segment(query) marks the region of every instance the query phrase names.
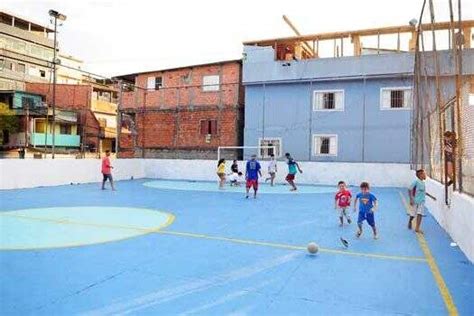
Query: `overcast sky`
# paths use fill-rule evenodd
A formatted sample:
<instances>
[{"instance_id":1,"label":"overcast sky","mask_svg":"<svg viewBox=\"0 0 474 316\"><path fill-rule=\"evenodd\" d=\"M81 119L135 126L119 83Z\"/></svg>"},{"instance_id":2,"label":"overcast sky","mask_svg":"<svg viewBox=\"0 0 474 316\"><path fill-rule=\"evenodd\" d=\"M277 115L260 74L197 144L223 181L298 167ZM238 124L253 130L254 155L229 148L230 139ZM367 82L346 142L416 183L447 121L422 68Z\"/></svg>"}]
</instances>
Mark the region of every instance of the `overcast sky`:
<instances>
[{"instance_id":1,"label":"overcast sky","mask_svg":"<svg viewBox=\"0 0 474 316\"><path fill-rule=\"evenodd\" d=\"M67 19L60 28L59 39L62 51L85 61L85 69L107 76L222 60L242 58L242 41L294 35L282 19L282 14L287 14L303 34L407 24L410 19L419 17L422 0L312 0L305 1L275 0L270 1L248 0L232 1L220 0L171 0L167 1L123 0L2 0L0 7L7 11L46 25L50 23L48 13L48 9L55 9L66 15ZM434 0L437 21L445 21L449 19L448 0ZM473 19L474 11L474 0L462 0L463 19Z\"/></svg>"}]
</instances>

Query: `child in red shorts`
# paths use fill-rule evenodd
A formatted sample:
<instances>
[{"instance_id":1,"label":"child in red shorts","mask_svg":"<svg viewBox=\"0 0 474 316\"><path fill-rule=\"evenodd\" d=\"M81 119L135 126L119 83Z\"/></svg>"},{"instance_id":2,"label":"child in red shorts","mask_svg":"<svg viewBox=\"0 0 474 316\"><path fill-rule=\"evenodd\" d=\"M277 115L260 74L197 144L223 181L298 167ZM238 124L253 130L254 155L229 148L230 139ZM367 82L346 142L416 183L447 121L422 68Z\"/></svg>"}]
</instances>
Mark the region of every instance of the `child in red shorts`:
<instances>
[{"instance_id":1,"label":"child in red shorts","mask_svg":"<svg viewBox=\"0 0 474 316\"><path fill-rule=\"evenodd\" d=\"M251 187L253 187L254 193L254 197L255 199L257 195L258 185L258 176L262 176L260 163L256 160L256 155L252 155L250 160L248 162L247 160L246 169L246 198L250 197L249 196L249 191Z\"/></svg>"},{"instance_id":2,"label":"child in red shorts","mask_svg":"<svg viewBox=\"0 0 474 316\"><path fill-rule=\"evenodd\" d=\"M340 221L340 225L338 226L343 226L344 222L343 218L345 217L349 225L351 222L350 214L348 210L350 206L352 196L350 191L346 189L346 185L344 181L339 181L338 186L339 190L336 194L335 197L335 208L338 212Z\"/></svg>"}]
</instances>

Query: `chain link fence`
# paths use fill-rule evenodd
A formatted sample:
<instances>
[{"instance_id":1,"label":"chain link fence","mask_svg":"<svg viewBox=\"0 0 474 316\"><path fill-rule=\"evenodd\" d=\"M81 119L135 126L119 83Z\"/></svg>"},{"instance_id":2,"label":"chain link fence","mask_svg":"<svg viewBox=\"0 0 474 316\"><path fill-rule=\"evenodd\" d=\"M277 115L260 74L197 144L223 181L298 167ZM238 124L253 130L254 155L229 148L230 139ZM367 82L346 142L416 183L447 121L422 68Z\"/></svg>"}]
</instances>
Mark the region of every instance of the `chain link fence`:
<instances>
[{"instance_id":1,"label":"chain link fence","mask_svg":"<svg viewBox=\"0 0 474 316\"><path fill-rule=\"evenodd\" d=\"M422 29L418 26L418 38L415 55L414 84L414 103L412 119L412 169L424 168L430 177L446 185L446 202L449 203L448 193L455 190L474 195L474 79L472 72L472 64L474 64L474 55L470 47L472 28L464 26L463 21L453 19L458 13L460 6L453 8L450 4L449 11L451 21L449 30L437 31L430 29ZM431 0L424 3L419 23L434 23L436 11Z\"/></svg>"}]
</instances>

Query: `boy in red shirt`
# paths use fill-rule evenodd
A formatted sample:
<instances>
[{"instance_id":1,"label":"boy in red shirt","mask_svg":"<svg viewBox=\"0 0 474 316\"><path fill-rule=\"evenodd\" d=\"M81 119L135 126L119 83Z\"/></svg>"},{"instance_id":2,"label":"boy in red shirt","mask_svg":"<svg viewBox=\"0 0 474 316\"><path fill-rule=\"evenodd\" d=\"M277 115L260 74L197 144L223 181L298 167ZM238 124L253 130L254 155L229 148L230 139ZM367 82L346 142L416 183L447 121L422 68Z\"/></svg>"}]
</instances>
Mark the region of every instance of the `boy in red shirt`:
<instances>
[{"instance_id":1,"label":"boy in red shirt","mask_svg":"<svg viewBox=\"0 0 474 316\"><path fill-rule=\"evenodd\" d=\"M350 191L346 189L346 185L344 181L339 181L338 184L339 191L336 193L335 198L335 210L338 210L340 222L339 226L343 227L343 217L347 217L346 218L349 225L351 222L350 213L346 210L350 207L351 201L352 196Z\"/></svg>"},{"instance_id":2,"label":"boy in red shirt","mask_svg":"<svg viewBox=\"0 0 474 316\"><path fill-rule=\"evenodd\" d=\"M110 151L106 149L106 155L102 160L102 166L101 171L103 175L102 188L102 190L105 190L105 184L108 178L110 182L112 190L115 191L111 170L113 167L110 162Z\"/></svg>"}]
</instances>

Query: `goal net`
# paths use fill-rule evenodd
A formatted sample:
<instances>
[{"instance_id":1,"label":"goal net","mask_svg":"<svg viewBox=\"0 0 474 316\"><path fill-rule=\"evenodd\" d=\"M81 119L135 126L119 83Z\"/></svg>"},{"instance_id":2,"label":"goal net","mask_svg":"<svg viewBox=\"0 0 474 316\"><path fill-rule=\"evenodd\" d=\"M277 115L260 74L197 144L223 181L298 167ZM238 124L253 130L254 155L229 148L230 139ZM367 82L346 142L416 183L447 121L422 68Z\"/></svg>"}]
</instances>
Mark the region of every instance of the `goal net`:
<instances>
[{"instance_id":1,"label":"goal net","mask_svg":"<svg viewBox=\"0 0 474 316\"><path fill-rule=\"evenodd\" d=\"M233 160L237 160L239 171L243 171L245 166L245 162L250 159L252 155L256 155L258 160L262 162L267 162L271 160L271 155L273 154L277 160L281 158L281 154L277 146L225 146L217 148L217 160L222 159L226 159L229 170Z\"/></svg>"}]
</instances>

